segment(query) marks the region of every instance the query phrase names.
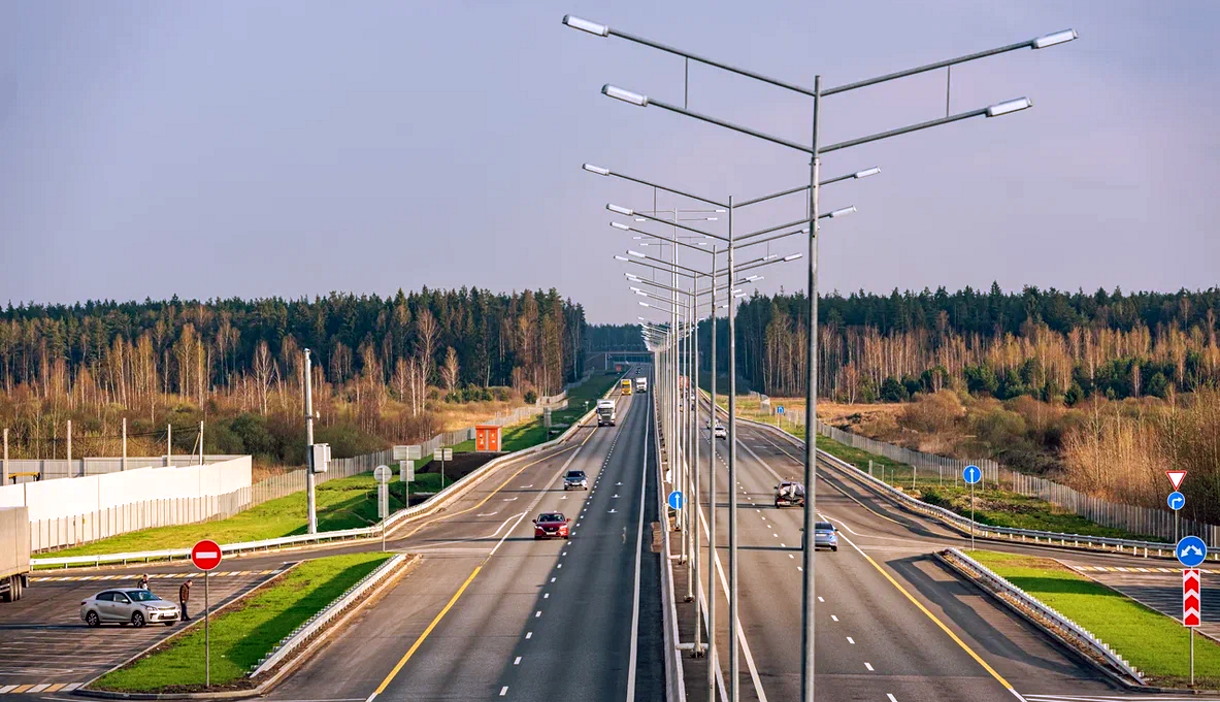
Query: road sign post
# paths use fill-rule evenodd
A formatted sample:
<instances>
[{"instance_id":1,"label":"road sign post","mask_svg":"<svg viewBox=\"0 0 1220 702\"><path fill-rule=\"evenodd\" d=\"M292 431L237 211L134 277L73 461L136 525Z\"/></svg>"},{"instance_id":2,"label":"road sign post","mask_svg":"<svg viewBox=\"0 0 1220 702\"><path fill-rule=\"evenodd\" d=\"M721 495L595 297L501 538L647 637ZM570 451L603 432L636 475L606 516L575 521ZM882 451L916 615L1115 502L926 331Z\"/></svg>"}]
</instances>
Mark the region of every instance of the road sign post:
<instances>
[{"instance_id":1,"label":"road sign post","mask_svg":"<svg viewBox=\"0 0 1220 702\"><path fill-rule=\"evenodd\" d=\"M374 477L378 484L378 511L382 526L381 532L382 540L382 550L385 551L386 541L386 522L388 515L388 482L392 475L391 469L385 465L378 465L374 471Z\"/></svg>"},{"instance_id":2,"label":"road sign post","mask_svg":"<svg viewBox=\"0 0 1220 702\"><path fill-rule=\"evenodd\" d=\"M444 489L445 485L445 461L452 461L452 448L438 448L437 450L436 457L440 460L441 466L441 489Z\"/></svg>"},{"instance_id":3,"label":"road sign post","mask_svg":"<svg viewBox=\"0 0 1220 702\"><path fill-rule=\"evenodd\" d=\"M404 505L410 508L410 483L415 480L414 469L415 471L415 464L414 460L399 460L400 480L404 485Z\"/></svg>"},{"instance_id":4,"label":"road sign post","mask_svg":"<svg viewBox=\"0 0 1220 702\"><path fill-rule=\"evenodd\" d=\"M669 493L667 497L667 503L669 507L675 510L682 510L684 503L684 496L682 492L676 490Z\"/></svg>"},{"instance_id":5,"label":"road sign post","mask_svg":"<svg viewBox=\"0 0 1220 702\"><path fill-rule=\"evenodd\" d=\"M1202 603L1202 595L1200 570L1196 568L1185 568L1183 572L1183 624L1187 628L1190 641L1190 666L1191 686L1194 687L1194 630L1201 625Z\"/></svg>"},{"instance_id":6,"label":"road sign post","mask_svg":"<svg viewBox=\"0 0 1220 702\"><path fill-rule=\"evenodd\" d=\"M205 687L210 687L210 608L209 573L219 565L222 559L220 546L213 540L201 540L195 544L191 550L190 557L193 564L204 572L204 618L205 640Z\"/></svg>"},{"instance_id":7,"label":"road sign post","mask_svg":"<svg viewBox=\"0 0 1220 702\"><path fill-rule=\"evenodd\" d=\"M980 468L974 465L968 465L963 470L962 475L965 482L970 485L971 503L971 549L975 550L975 531L974 527L975 515L975 485L982 479L982 472Z\"/></svg>"}]
</instances>

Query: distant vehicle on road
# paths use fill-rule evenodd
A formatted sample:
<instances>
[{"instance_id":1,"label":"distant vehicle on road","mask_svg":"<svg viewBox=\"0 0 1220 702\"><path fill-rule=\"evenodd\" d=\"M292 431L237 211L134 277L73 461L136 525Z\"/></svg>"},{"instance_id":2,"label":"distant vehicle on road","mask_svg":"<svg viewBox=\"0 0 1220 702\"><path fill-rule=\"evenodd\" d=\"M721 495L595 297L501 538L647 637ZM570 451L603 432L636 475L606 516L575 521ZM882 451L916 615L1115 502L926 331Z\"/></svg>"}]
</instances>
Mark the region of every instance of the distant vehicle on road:
<instances>
[{"instance_id":1,"label":"distant vehicle on road","mask_svg":"<svg viewBox=\"0 0 1220 702\"><path fill-rule=\"evenodd\" d=\"M806 503L805 487L802 483L791 481L783 481L781 484L776 486L774 502L775 507L793 506L804 507Z\"/></svg>"},{"instance_id":2,"label":"distant vehicle on road","mask_svg":"<svg viewBox=\"0 0 1220 702\"><path fill-rule=\"evenodd\" d=\"M150 623L162 623L167 626L171 626L180 619L180 609L177 604L163 599L148 590L132 588L105 590L80 602L80 617L89 627L97 627L104 623L130 624L138 628Z\"/></svg>"},{"instance_id":3,"label":"distant vehicle on road","mask_svg":"<svg viewBox=\"0 0 1220 702\"><path fill-rule=\"evenodd\" d=\"M533 522L535 527L534 534L535 540L547 538L556 538L569 539L570 535L569 521L561 512L546 512L541 514Z\"/></svg>"},{"instance_id":4,"label":"distant vehicle on road","mask_svg":"<svg viewBox=\"0 0 1220 702\"><path fill-rule=\"evenodd\" d=\"M588 481L586 473L582 470L569 470L565 476L563 482L564 491L571 489L581 489L588 490Z\"/></svg>"},{"instance_id":5,"label":"distant vehicle on road","mask_svg":"<svg viewBox=\"0 0 1220 702\"><path fill-rule=\"evenodd\" d=\"M28 582L30 567L31 544L30 525L27 508L23 506L0 509L0 601L11 602L20 599Z\"/></svg>"},{"instance_id":6,"label":"distant vehicle on road","mask_svg":"<svg viewBox=\"0 0 1220 702\"><path fill-rule=\"evenodd\" d=\"M815 549L824 547L836 552L838 544L837 539L837 528L833 526L830 522L815 522Z\"/></svg>"},{"instance_id":7,"label":"distant vehicle on road","mask_svg":"<svg viewBox=\"0 0 1220 702\"><path fill-rule=\"evenodd\" d=\"M629 378L622 378L620 385L621 395L628 396L632 394L632 380Z\"/></svg>"},{"instance_id":8,"label":"distant vehicle on road","mask_svg":"<svg viewBox=\"0 0 1220 702\"><path fill-rule=\"evenodd\" d=\"M635 391L642 394L647 392L648 381L646 377L637 377L635 380Z\"/></svg>"},{"instance_id":9,"label":"distant vehicle on road","mask_svg":"<svg viewBox=\"0 0 1220 702\"><path fill-rule=\"evenodd\" d=\"M616 422L616 406L614 401L609 399L598 399L596 407L596 411L598 419L598 426L615 426Z\"/></svg>"},{"instance_id":10,"label":"distant vehicle on road","mask_svg":"<svg viewBox=\"0 0 1220 702\"><path fill-rule=\"evenodd\" d=\"M727 427L721 423L717 423L713 430L713 434L715 438L722 438L727 440L728 436Z\"/></svg>"}]
</instances>

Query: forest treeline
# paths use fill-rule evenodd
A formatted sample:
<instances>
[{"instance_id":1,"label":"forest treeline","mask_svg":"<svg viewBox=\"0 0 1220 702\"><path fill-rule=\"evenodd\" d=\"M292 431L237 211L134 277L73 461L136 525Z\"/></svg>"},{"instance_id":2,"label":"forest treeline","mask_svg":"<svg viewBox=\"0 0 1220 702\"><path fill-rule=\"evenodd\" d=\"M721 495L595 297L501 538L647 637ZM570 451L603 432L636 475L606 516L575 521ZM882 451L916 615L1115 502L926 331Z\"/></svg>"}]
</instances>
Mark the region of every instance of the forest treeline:
<instances>
[{"instance_id":1,"label":"forest treeline","mask_svg":"<svg viewBox=\"0 0 1220 702\"><path fill-rule=\"evenodd\" d=\"M144 431L155 431L178 404L195 413L281 415L281 423L299 424L304 348L311 349L316 407L340 410L367 432L402 441L433 429L426 419L428 401L439 395L458 400L504 400L506 389L520 397L553 394L582 373L585 324L583 308L552 290L501 294L475 288L425 290L386 297L333 293L323 298L191 301L91 302L72 305L11 305L0 311L0 386L5 394L0 416L18 447L63 435L63 418L94 419L77 430L113 437L119 417L140 418Z\"/></svg>"},{"instance_id":2,"label":"forest treeline","mask_svg":"<svg viewBox=\"0 0 1220 702\"><path fill-rule=\"evenodd\" d=\"M1027 287L1022 292L1005 293L995 284L988 293L967 288L951 294L944 289L878 295L864 292L822 297L819 307L819 395L846 402L904 401L916 394L951 388L1007 400L1022 395L1073 405L1095 393L1113 399L1147 396L1165 397L1220 382L1220 349L1217 345L1217 317L1220 312L1220 289L1171 293L1065 292ZM797 295L756 296L742 301L737 322L739 376L760 392L782 397L804 394L808 321L807 296ZM724 349L727 324L717 328Z\"/></svg>"}]
</instances>

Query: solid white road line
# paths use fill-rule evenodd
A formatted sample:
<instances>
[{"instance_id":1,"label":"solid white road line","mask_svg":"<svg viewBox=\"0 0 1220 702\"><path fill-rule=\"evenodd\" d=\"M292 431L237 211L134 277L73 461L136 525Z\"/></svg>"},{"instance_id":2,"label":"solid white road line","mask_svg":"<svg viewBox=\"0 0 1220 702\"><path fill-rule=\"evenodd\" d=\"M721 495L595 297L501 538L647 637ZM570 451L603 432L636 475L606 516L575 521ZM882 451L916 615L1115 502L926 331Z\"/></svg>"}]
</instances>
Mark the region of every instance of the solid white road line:
<instances>
[{"instance_id":1,"label":"solid white road line","mask_svg":"<svg viewBox=\"0 0 1220 702\"><path fill-rule=\"evenodd\" d=\"M636 556L633 595L633 604L626 698L627 702L634 702L636 695L636 668L638 656L638 641L640 610L642 545L648 458L648 442L651 425L650 418L646 418L641 474L639 516L635 549Z\"/></svg>"}]
</instances>

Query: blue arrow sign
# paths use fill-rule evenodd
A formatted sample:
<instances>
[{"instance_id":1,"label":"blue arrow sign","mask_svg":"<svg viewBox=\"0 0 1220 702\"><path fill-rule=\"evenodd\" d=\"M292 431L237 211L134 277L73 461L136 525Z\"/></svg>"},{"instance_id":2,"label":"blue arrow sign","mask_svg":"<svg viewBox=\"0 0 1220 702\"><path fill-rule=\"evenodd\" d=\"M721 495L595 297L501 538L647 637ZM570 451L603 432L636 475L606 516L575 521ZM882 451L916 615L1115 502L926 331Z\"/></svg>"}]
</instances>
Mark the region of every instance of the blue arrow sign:
<instances>
[{"instance_id":1,"label":"blue arrow sign","mask_svg":"<svg viewBox=\"0 0 1220 702\"><path fill-rule=\"evenodd\" d=\"M1169 493L1167 499L1167 503L1170 509L1177 511L1183 508L1185 504L1185 497L1183 493L1176 491Z\"/></svg>"},{"instance_id":2,"label":"blue arrow sign","mask_svg":"<svg viewBox=\"0 0 1220 702\"><path fill-rule=\"evenodd\" d=\"M672 491L667 498L667 503L670 508L677 510L682 509L684 502L684 497L682 491Z\"/></svg>"},{"instance_id":3,"label":"blue arrow sign","mask_svg":"<svg viewBox=\"0 0 1220 702\"><path fill-rule=\"evenodd\" d=\"M785 407L781 405L780 405L776 407L776 413L781 415L786 413L785 412Z\"/></svg>"},{"instance_id":4,"label":"blue arrow sign","mask_svg":"<svg viewBox=\"0 0 1220 702\"><path fill-rule=\"evenodd\" d=\"M982 478L982 470L977 466L973 465L969 465L964 468L962 473L963 479L967 484L977 484Z\"/></svg>"},{"instance_id":5,"label":"blue arrow sign","mask_svg":"<svg viewBox=\"0 0 1220 702\"><path fill-rule=\"evenodd\" d=\"M1207 544L1199 537L1191 535L1182 538L1178 543L1175 550L1175 555L1180 562L1187 568L1195 568L1202 564L1205 560L1207 553Z\"/></svg>"}]
</instances>

